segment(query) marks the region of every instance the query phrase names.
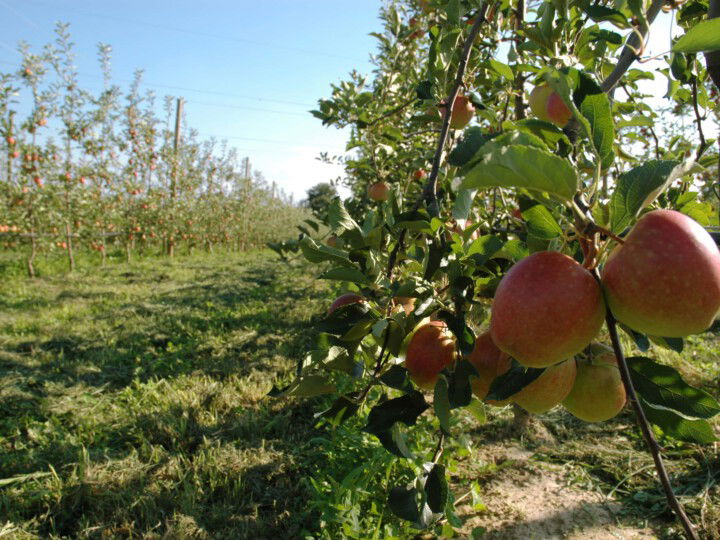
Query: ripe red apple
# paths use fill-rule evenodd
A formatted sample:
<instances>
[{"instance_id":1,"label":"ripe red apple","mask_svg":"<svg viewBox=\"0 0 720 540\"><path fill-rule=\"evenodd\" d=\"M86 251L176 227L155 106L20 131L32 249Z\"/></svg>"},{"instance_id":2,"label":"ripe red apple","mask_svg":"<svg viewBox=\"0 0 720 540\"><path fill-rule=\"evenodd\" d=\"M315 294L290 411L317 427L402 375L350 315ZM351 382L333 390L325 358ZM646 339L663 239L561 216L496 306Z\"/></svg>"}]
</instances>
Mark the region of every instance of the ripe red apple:
<instances>
[{"instance_id":1,"label":"ripe red apple","mask_svg":"<svg viewBox=\"0 0 720 540\"><path fill-rule=\"evenodd\" d=\"M568 395L572 389L576 376L576 363L574 357L549 367L536 379L512 397L513 401L530 413L539 414L546 412L562 402Z\"/></svg>"},{"instance_id":2,"label":"ripe red apple","mask_svg":"<svg viewBox=\"0 0 720 540\"><path fill-rule=\"evenodd\" d=\"M427 175L426 171L422 169L417 169L419 170L414 171L413 176L415 180L420 180L424 179Z\"/></svg>"},{"instance_id":3,"label":"ripe red apple","mask_svg":"<svg viewBox=\"0 0 720 540\"><path fill-rule=\"evenodd\" d=\"M450 126L453 129L463 129L471 120L474 117L475 109L470 99L463 95L457 95L454 101L453 108L451 115ZM440 108L444 109L445 105L441 105Z\"/></svg>"},{"instance_id":4,"label":"ripe red apple","mask_svg":"<svg viewBox=\"0 0 720 540\"><path fill-rule=\"evenodd\" d=\"M43 185L42 179L40 177L36 176L33 179L33 180L37 186L41 188Z\"/></svg>"},{"instance_id":5,"label":"ripe red apple","mask_svg":"<svg viewBox=\"0 0 720 540\"><path fill-rule=\"evenodd\" d=\"M618 320L636 331L662 337L681 337L701 332L710 327L720 311L720 251L710 235L700 224L682 213L671 210L655 210L643 215L625 239L624 244L615 250L603 268L602 280L610 309Z\"/></svg>"},{"instance_id":6,"label":"ripe red apple","mask_svg":"<svg viewBox=\"0 0 720 540\"><path fill-rule=\"evenodd\" d=\"M363 297L355 293L345 293L337 298L330 306L328 310L328 316L332 313L337 309L343 306L355 303L363 302L365 301Z\"/></svg>"},{"instance_id":7,"label":"ripe red apple","mask_svg":"<svg viewBox=\"0 0 720 540\"><path fill-rule=\"evenodd\" d=\"M10 136L9 135L6 139L7 142L9 146L13 146L16 144L16 140L14 137Z\"/></svg>"},{"instance_id":8,"label":"ripe red apple","mask_svg":"<svg viewBox=\"0 0 720 540\"><path fill-rule=\"evenodd\" d=\"M597 344L591 346L589 357L577 359L577 374L572 389L563 402L563 406L576 417L587 422L596 422L608 420L620 413L626 403L626 392L619 371L616 358L612 350L603 345Z\"/></svg>"},{"instance_id":9,"label":"ripe red apple","mask_svg":"<svg viewBox=\"0 0 720 540\"><path fill-rule=\"evenodd\" d=\"M47 123L47 119L45 118L41 118L37 120L37 125L40 126L45 126Z\"/></svg>"},{"instance_id":10,"label":"ripe red apple","mask_svg":"<svg viewBox=\"0 0 720 540\"><path fill-rule=\"evenodd\" d=\"M590 273L572 258L555 251L544 251L534 253L515 264L502 279L497 289L492 306L490 331L496 345L526 367L546 367L567 359L583 350L599 332L605 318L605 308L600 286Z\"/></svg>"},{"instance_id":11,"label":"ripe red apple","mask_svg":"<svg viewBox=\"0 0 720 540\"><path fill-rule=\"evenodd\" d=\"M536 117L540 119L554 124L561 128L565 126L572 116L572 113L558 93L553 90L550 86L546 84L534 88L529 97L529 103L531 110Z\"/></svg>"},{"instance_id":12,"label":"ripe red apple","mask_svg":"<svg viewBox=\"0 0 720 540\"><path fill-rule=\"evenodd\" d=\"M79 180L80 184L84 185L86 184L86 180L85 177L80 177Z\"/></svg>"},{"instance_id":13,"label":"ripe red apple","mask_svg":"<svg viewBox=\"0 0 720 540\"><path fill-rule=\"evenodd\" d=\"M390 187L386 182L382 181L373 184L369 186L368 191L368 195L372 200L377 201L386 201L389 196Z\"/></svg>"},{"instance_id":14,"label":"ripe red apple","mask_svg":"<svg viewBox=\"0 0 720 540\"><path fill-rule=\"evenodd\" d=\"M507 372L511 366L511 358L497 347L493 341L489 331L477 336L472 352L467 358L470 363L475 367L478 373L478 377L471 377L471 383L472 391L478 399L484 400L488 393L493 380L497 377ZM510 403L511 399L500 401L488 400L487 403L494 406L503 406Z\"/></svg>"},{"instance_id":15,"label":"ripe red apple","mask_svg":"<svg viewBox=\"0 0 720 540\"><path fill-rule=\"evenodd\" d=\"M20 152L16 150L10 154L12 158L18 158L20 156Z\"/></svg>"},{"instance_id":16,"label":"ripe red apple","mask_svg":"<svg viewBox=\"0 0 720 540\"><path fill-rule=\"evenodd\" d=\"M421 388L432 388L437 380L440 371L453 363L455 352L454 340L445 323L441 321L431 321L417 328L409 342L405 357L405 366L409 373L412 380Z\"/></svg>"}]
</instances>

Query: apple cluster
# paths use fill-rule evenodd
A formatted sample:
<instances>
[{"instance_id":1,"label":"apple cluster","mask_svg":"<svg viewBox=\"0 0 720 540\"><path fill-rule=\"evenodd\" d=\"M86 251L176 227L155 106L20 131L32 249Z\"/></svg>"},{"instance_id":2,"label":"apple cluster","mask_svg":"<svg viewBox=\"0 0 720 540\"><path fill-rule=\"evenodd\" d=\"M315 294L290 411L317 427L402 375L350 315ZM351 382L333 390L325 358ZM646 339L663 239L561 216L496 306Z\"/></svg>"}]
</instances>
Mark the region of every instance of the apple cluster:
<instances>
[{"instance_id":1,"label":"apple cluster","mask_svg":"<svg viewBox=\"0 0 720 540\"><path fill-rule=\"evenodd\" d=\"M489 329L477 337L472 352L466 357L478 374L471 379L473 393L480 399L486 399L492 382L511 369L513 359L526 368L543 368L543 372L527 386L504 401L485 400L489 405L502 406L512 402L532 413L543 413L560 404L579 419L590 422L605 421L619 414L627 401L614 350L596 341L609 309L617 320L634 331L660 337L682 337L707 330L720 312L720 253L712 238L702 226L684 214L670 210L654 210L645 214L611 254L602 270L600 280L573 258L555 251L540 251L521 259L504 275L497 288L492 306ZM453 365L457 357L455 339L443 321L425 319L406 339L404 365L417 387L432 389L441 371ZM366 301L359 294L347 293L336 299L329 309L329 314L344 305ZM414 298L395 298L396 307L410 313L414 308Z\"/></svg>"}]
</instances>

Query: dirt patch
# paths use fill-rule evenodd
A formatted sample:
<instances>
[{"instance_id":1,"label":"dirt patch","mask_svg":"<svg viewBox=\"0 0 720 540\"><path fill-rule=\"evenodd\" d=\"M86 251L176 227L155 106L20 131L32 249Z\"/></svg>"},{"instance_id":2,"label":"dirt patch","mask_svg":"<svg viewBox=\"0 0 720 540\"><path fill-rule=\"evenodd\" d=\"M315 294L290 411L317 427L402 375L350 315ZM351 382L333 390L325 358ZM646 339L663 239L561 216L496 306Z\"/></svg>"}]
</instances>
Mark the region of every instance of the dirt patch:
<instances>
[{"instance_id":1,"label":"dirt patch","mask_svg":"<svg viewBox=\"0 0 720 540\"><path fill-rule=\"evenodd\" d=\"M458 513L467 519L461 534L470 536L474 529L477 535L484 528L485 534L482 538L497 540L524 539L563 539L574 540L637 539L641 540L658 538L650 529L637 527L629 517L621 515L621 504L608 499L601 493L581 490L571 484L571 471L558 465L533 460L533 453L518 447L502 445L489 445L480 449L477 456L494 470L488 479L481 475L478 481L481 487L482 505L474 506L471 501L463 501L457 506Z\"/></svg>"}]
</instances>

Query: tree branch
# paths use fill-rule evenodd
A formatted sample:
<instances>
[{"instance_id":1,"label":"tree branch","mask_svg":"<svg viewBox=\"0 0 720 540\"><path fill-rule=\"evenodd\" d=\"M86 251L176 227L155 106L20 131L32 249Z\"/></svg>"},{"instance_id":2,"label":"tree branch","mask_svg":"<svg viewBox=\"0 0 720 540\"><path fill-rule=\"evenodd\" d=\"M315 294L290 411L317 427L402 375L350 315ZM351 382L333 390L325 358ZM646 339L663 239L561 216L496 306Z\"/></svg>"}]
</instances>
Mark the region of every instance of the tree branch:
<instances>
[{"instance_id":1,"label":"tree branch","mask_svg":"<svg viewBox=\"0 0 720 540\"><path fill-rule=\"evenodd\" d=\"M699 111L697 97L697 77L693 76L692 81L692 96L693 100L692 103L700 142L697 149L695 159L698 160L706 148L707 145L702 126L702 119Z\"/></svg>"},{"instance_id":2,"label":"tree branch","mask_svg":"<svg viewBox=\"0 0 720 540\"><path fill-rule=\"evenodd\" d=\"M627 43L622 52L615 67L609 76L600 85L602 90L607 93L611 93L613 89L633 62L638 59L637 50L643 43L640 42L640 35L644 42L647 37L650 26L660 11L666 0L653 0L646 14L647 26L643 28L636 29L627 41Z\"/></svg>"},{"instance_id":3,"label":"tree branch","mask_svg":"<svg viewBox=\"0 0 720 540\"><path fill-rule=\"evenodd\" d=\"M447 139L450 127L450 122L455 100L463 83L463 79L473 44L482 24L486 21L485 16L489 5L485 2L480 10L465 42L452 90L445 103L443 122L434 157L430 175L424 189L423 198L427 203L431 216L435 217L439 216L439 207L437 199L437 181L443 152Z\"/></svg>"},{"instance_id":4,"label":"tree branch","mask_svg":"<svg viewBox=\"0 0 720 540\"><path fill-rule=\"evenodd\" d=\"M717 88L720 89L720 51L713 51L705 53L707 71ZM720 0L709 0L707 20L720 17Z\"/></svg>"},{"instance_id":5,"label":"tree branch","mask_svg":"<svg viewBox=\"0 0 720 540\"><path fill-rule=\"evenodd\" d=\"M647 447L651 453L657 473L660 478L668 503L682 524L689 539L699 540L696 531L674 493L661 454L661 449L655 437L633 386L628 366L624 356L618 334L616 321L609 307L606 312L606 322L622 380L630 403L633 409ZM594 274L596 279L601 279L596 268Z\"/></svg>"}]
</instances>

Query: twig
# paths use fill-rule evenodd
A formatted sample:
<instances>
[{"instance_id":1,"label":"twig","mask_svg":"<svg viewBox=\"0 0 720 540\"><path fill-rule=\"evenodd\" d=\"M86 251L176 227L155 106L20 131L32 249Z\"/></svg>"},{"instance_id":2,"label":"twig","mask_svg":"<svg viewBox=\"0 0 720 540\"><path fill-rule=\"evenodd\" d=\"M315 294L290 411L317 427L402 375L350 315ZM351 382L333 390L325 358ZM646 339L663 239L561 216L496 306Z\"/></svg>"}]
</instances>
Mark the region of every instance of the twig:
<instances>
[{"instance_id":1,"label":"twig","mask_svg":"<svg viewBox=\"0 0 720 540\"><path fill-rule=\"evenodd\" d=\"M699 540L697 533L673 491L668 474L661 455L661 449L654 435L640 402L633 385L629 369L623 353L622 346L619 339L616 320L609 307L606 311L606 322L620 373L627 395L628 400L632 407L647 447L653 457L655 468L661 481L668 503L685 529L688 539ZM600 276L596 268L593 275L599 282Z\"/></svg>"},{"instance_id":2,"label":"twig","mask_svg":"<svg viewBox=\"0 0 720 540\"><path fill-rule=\"evenodd\" d=\"M414 204L413 210L417 210L425 200L432 215L437 216L439 212L437 197L437 182L443 150L447 140L453 105L460 89L473 43L479 32L480 26L486 20L485 16L488 6L486 2L480 10L465 42L453 89L446 101L442 126L430 174L421 195ZM386 275L391 280L399 251L403 248L407 229L403 229L394 247L389 256Z\"/></svg>"},{"instance_id":3,"label":"twig","mask_svg":"<svg viewBox=\"0 0 720 540\"><path fill-rule=\"evenodd\" d=\"M423 198L427 203L430 214L436 218L439 214L439 207L437 199L437 181L443 152L449 131L453 105L462 85L465 72L474 41L478 34L482 23L486 20L485 15L489 5L485 2L480 10L465 42L452 90L445 103L443 122L439 139L433 161L431 172L423 192Z\"/></svg>"},{"instance_id":4,"label":"twig","mask_svg":"<svg viewBox=\"0 0 720 540\"><path fill-rule=\"evenodd\" d=\"M610 93L634 61L638 59L636 52L641 45L640 35L644 40L647 36L650 25L654 20L660 11L666 0L653 0L646 14L647 24L646 28L636 29L627 41L627 43L622 52L615 67L611 73L601 84L601 89L605 92Z\"/></svg>"},{"instance_id":5,"label":"twig","mask_svg":"<svg viewBox=\"0 0 720 540\"><path fill-rule=\"evenodd\" d=\"M378 122L393 115L402 110L409 105L419 100L417 97L413 97L394 108L387 111L379 116L374 120L368 123L368 127L374 125Z\"/></svg>"},{"instance_id":6,"label":"twig","mask_svg":"<svg viewBox=\"0 0 720 540\"><path fill-rule=\"evenodd\" d=\"M697 129L700 141L696 153L696 161L700 158L707 146L707 145L702 126L702 119L699 112L697 96L697 77L692 77L692 96L693 100L692 102L695 115L695 120L697 125Z\"/></svg>"}]
</instances>

